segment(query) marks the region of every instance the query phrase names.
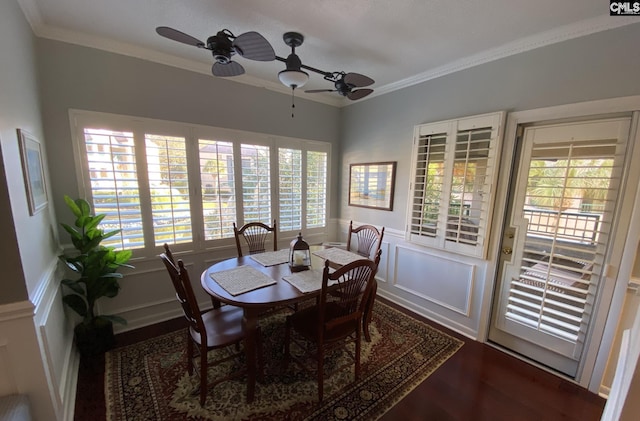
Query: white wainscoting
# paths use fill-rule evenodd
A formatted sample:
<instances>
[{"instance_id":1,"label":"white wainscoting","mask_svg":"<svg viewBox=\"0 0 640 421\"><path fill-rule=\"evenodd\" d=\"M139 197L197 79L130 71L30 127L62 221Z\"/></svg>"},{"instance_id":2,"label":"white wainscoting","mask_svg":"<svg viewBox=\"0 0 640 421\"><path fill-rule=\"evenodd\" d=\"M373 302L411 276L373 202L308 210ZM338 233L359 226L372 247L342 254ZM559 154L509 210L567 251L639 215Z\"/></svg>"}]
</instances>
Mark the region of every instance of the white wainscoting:
<instances>
[{"instance_id":1,"label":"white wainscoting","mask_svg":"<svg viewBox=\"0 0 640 421\"><path fill-rule=\"evenodd\" d=\"M394 283L395 287L459 313L467 317L470 315L470 301L472 293L475 266L448 258L433 255L423 251L396 245L395 252L395 270Z\"/></svg>"},{"instance_id":2,"label":"white wainscoting","mask_svg":"<svg viewBox=\"0 0 640 421\"><path fill-rule=\"evenodd\" d=\"M382 253L381 254L381 259L378 267L378 271L376 275L376 280L379 282L388 283L389 277L389 270L390 266L389 263L389 259L391 247L390 243L384 240L384 237L380 248Z\"/></svg>"},{"instance_id":3,"label":"white wainscoting","mask_svg":"<svg viewBox=\"0 0 640 421\"><path fill-rule=\"evenodd\" d=\"M378 294L414 312L473 339L477 339L481 313L481 307L485 285L488 262L482 259L452 253L406 242L404 231L386 227L382 245L382 257L377 276L378 284ZM330 240L346 241L349 220L339 221L338 238ZM370 221L354 221L354 226L373 223Z\"/></svg>"},{"instance_id":4,"label":"white wainscoting","mask_svg":"<svg viewBox=\"0 0 640 421\"><path fill-rule=\"evenodd\" d=\"M30 301L12 303L0 306L0 395L4 395L16 393L28 395L34 416L37 420L72 420L73 416L79 358L73 346L73 330L66 318L60 294L58 264L57 258L50 263L49 270L44 273L33 296Z\"/></svg>"}]
</instances>

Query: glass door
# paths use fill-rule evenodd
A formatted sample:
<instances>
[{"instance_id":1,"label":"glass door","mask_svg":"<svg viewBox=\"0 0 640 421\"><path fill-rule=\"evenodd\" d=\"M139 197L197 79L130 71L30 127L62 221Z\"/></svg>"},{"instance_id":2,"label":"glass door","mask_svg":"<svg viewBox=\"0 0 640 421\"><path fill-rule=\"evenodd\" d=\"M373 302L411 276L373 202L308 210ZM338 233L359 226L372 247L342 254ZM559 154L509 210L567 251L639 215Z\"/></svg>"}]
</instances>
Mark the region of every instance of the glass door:
<instances>
[{"instance_id":1,"label":"glass door","mask_svg":"<svg viewBox=\"0 0 640 421\"><path fill-rule=\"evenodd\" d=\"M510 200L503 237L503 243L489 339L494 342L572 377L576 375L600 287L607 265L607 256L623 169L630 119L620 118L603 120L527 127L524 131L519 149L518 176L512 182Z\"/></svg>"}]
</instances>

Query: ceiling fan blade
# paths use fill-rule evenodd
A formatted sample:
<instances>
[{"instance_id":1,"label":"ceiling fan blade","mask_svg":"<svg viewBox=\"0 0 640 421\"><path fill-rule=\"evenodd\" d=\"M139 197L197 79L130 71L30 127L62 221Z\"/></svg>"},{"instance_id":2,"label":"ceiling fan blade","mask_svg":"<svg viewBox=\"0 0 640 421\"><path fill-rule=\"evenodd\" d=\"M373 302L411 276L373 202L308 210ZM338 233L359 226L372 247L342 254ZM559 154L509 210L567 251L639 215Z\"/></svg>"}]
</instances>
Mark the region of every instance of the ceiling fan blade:
<instances>
[{"instance_id":1,"label":"ceiling fan blade","mask_svg":"<svg viewBox=\"0 0 640 421\"><path fill-rule=\"evenodd\" d=\"M354 87L363 87L371 85L374 83L374 80L364 75L356 73L347 73L344 77L344 82Z\"/></svg>"},{"instance_id":2,"label":"ceiling fan blade","mask_svg":"<svg viewBox=\"0 0 640 421\"><path fill-rule=\"evenodd\" d=\"M214 76L223 77L230 77L237 76L241 75L245 73L245 71L242 65L234 61L231 61L225 64L217 62L213 64L212 68L212 72Z\"/></svg>"},{"instance_id":3,"label":"ceiling fan blade","mask_svg":"<svg viewBox=\"0 0 640 421\"><path fill-rule=\"evenodd\" d=\"M160 35L169 39L197 47L204 48L205 44L201 41L189 35L175 29L168 27L161 26L156 28L156 32Z\"/></svg>"},{"instance_id":4,"label":"ceiling fan blade","mask_svg":"<svg viewBox=\"0 0 640 421\"><path fill-rule=\"evenodd\" d=\"M347 93L347 98L351 99L352 100L357 100L365 97L373 92L373 89L360 89L352 91L348 95Z\"/></svg>"},{"instance_id":5,"label":"ceiling fan blade","mask_svg":"<svg viewBox=\"0 0 640 421\"><path fill-rule=\"evenodd\" d=\"M315 93L330 92L334 92L337 90L327 89L314 89L310 90L305 90L305 93Z\"/></svg>"},{"instance_id":6,"label":"ceiling fan blade","mask_svg":"<svg viewBox=\"0 0 640 421\"><path fill-rule=\"evenodd\" d=\"M268 41L260 34L254 31L251 31L240 35L233 40L233 45L237 53L247 59L261 61L273 61L276 57L274 49Z\"/></svg>"}]
</instances>

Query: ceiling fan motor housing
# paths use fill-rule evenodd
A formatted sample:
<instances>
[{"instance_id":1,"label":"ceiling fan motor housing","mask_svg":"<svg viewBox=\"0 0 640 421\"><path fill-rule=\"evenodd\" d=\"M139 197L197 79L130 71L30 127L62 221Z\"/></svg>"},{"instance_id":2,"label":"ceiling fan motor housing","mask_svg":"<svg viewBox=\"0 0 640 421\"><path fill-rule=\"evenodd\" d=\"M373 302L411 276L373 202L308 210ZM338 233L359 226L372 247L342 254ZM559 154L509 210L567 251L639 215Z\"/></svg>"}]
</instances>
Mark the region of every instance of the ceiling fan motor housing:
<instances>
[{"instance_id":1,"label":"ceiling fan motor housing","mask_svg":"<svg viewBox=\"0 0 640 421\"><path fill-rule=\"evenodd\" d=\"M353 86L348 84L344 81L344 78L339 78L341 79L336 80L335 85L336 90L339 94L343 96L347 96L351 91Z\"/></svg>"},{"instance_id":2,"label":"ceiling fan motor housing","mask_svg":"<svg viewBox=\"0 0 640 421\"><path fill-rule=\"evenodd\" d=\"M232 43L228 36L221 31L214 36L209 37L207 40L207 46L212 52L214 58L218 63L225 64L229 63L231 61L231 57L234 53L234 48Z\"/></svg>"}]
</instances>

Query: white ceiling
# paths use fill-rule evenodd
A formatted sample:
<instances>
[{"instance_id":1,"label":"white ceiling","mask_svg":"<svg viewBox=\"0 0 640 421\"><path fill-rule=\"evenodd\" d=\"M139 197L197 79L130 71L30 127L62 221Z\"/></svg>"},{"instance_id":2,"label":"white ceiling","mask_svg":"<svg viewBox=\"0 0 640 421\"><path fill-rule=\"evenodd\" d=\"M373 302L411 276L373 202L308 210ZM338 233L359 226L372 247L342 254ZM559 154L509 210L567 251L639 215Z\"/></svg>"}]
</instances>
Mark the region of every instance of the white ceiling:
<instances>
[{"instance_id":1,"label":"white ceiling","mask_svg":"<svg viewBox=\"0 0 640 421\"><path fill-rule=\"evenodd\" d=\"M124 54L209 74L213 60L209 52L161 37L155 31L156 26L169 26L202 40L225 28L237 35L250 31L258 31L270 42L278 56L287 57L291 50L282 40L283 32L296 31L305 35L305 42L295 50L304 64L326 71L360 72L376 80L371 97L478 64L553 43L636 22L636 17L610 17L606 1L600 0L250 0L18 0L36 35ZM246 74L231 79L284 92L291 92L278 82L277 73L285 67L283 62L257 62L234 56L246 68ZM348 103L337 94L307 94L296 91L296 95L338 106ZM334 88L318 74L310 72L310 81L301 90Z\"/></svg>"}]
</instances>

